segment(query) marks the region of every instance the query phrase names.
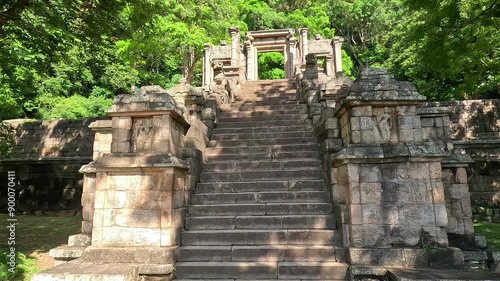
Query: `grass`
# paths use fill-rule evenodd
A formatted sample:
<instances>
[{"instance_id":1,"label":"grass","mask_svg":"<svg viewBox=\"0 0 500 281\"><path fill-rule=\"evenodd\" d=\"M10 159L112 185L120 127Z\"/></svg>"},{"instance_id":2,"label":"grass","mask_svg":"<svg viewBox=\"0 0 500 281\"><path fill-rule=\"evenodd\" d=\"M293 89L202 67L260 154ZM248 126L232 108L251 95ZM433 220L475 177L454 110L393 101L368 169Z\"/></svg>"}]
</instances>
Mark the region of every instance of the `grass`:
<instances>
[{"instance_id":1,"label":"grass","mask_svg":"<svg viewBox=\"0 0 500 281\"><path fill-rule=\"evenodd\" d=\"M53 259L48 256L48 251L52 248L66 244L69 235L80 233L81 217L53 217L22 215L17 216L16 235L16 251L18 258L16 269L16 273L12 274L8 272L7 257L8 244L7 246L8 231L0 231L0 281L19 281L30 280L31 276L35 273L46 268L53 266ZM7 225L7 215L0 213L0 228L5 229Z\"/></svg>"},{"instance_id":2,"label":"grass","mask_svg":"<svg viewBox=\"0 0 500 281\"><path fill-rule=\"evenodd\" d=\"M500 224L496 223L480 222L478 222L474 224L476 234L479 234L485 236L488 244L489 249L490 248L495 248L500 249Z\"/></svg>"}]
</instances>

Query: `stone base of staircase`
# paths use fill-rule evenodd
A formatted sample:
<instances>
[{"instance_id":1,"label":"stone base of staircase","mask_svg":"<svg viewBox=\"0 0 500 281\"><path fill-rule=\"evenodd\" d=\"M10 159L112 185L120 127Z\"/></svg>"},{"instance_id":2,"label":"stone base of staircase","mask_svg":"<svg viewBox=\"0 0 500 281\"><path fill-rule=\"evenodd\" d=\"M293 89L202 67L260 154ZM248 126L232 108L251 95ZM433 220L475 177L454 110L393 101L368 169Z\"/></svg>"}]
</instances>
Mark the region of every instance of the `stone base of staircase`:
<instances>
[{"instance_id":1,"label":"stone base of staircase","mask_svg":"<svg viewBox=\"0 0 500 281\"><path fill-rule=\"evenodd\" d=\"M32 277L31 281L139 281L139 274L140 264L123 264L119 263L105 264L100 264L84 263L79 260L74 260L38 273Z\"/></svg>"}]
</instances>

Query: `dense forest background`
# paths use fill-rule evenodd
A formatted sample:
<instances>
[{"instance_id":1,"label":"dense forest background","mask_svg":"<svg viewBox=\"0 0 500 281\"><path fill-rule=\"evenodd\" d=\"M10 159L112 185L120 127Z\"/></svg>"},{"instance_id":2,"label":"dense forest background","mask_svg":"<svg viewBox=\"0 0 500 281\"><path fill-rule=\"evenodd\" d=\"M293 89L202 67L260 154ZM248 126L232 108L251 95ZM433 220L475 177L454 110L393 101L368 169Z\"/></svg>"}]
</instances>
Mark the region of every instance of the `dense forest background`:
<instances>
[{"instance_id":1,"label":"dense forest background","mask_svg":"<svg viewBox=\"0 0 500 281\"><path fill-rule=\"evenodd\" d=\"M335 35L344 37L344 68L346 75L355 76L360 69L366 66L387 68L399 78L413 82L421 93L433 100L500 97L500 0L300 0L296 1L272 0L188 0L184 1L162 0L2 0L0 7L0 119L27 117L32 118L75 118L100 115L110 106L113 95L130 92L132 86L156 84L169 89L183 75L194 85L199 85L201 78L201 64L203 45L206 41L216 45L221 39L229 40L227 27L239 25L243 37L248 30L308 27L311 38L317 33L328 39Z\"/></svg>"}]
</instances>

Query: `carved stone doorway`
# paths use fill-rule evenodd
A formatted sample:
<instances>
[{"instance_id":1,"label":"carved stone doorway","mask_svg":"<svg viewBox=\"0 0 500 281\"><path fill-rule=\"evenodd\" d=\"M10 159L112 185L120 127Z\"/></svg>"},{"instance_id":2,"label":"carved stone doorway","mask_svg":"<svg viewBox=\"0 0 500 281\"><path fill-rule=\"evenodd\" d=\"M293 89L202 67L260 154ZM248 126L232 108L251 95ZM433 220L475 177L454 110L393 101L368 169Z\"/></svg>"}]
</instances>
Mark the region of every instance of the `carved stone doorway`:
<instances>
[{"instance_id":1,"label":"carved stone doorway","mask_svg":"<svg viewBox=\"0 0 500 281\"><path fill-rule=\"evenodd\" d=\"M245 44L246 58L246 80L258 80L258 53L267 52L282 52L284 56L284 68L285 78L289 79L293 78L296 50L295 49L296 41L294 35L295 31L292 29L283 29L279 30L251 31L247 32Z\"/></svg>"}]
</instances>

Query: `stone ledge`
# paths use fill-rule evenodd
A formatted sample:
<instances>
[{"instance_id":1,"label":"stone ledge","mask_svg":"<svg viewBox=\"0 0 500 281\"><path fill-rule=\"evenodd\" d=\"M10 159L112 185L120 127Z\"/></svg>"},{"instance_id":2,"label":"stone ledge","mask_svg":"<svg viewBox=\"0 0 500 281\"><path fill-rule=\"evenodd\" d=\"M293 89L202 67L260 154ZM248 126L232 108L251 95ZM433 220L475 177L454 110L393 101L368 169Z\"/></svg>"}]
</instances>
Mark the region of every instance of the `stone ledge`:
<instances>
[{"instance_id":1,"label":"stone ledge","mask_svg":"<svg viewBox=\"0 0 500 281\"><path fill-rule=\"evenodd\" d=\"M453 269L424 268L420 269L392 269L392 268L388 270L387 276L389 281L415 281L419 280L432 281L442 281L451 280L455 281L462 280L477 280L490 281L499 280L500 275L495 274L482 271L468 271L455 268Z\"/></svg>"},{"instance_id":2,"label":"stone ledge","mask_svg":"<svg viewBox=\"0 0 500 281\"><path fill-rule=\"evenodd\" d=\"M54 248L49 251L49 256L50 256L57 260L61 260L74 259L80 258L83 254L84 252L86 247L78 246L68 246L64 245L66 246L62 246Z\"/></svg>"},{"instance_id":3,"label":"stone ledge","mask_svg":"<svg viewBox=\"0 0 500 281\"><path fill-rule=\"evenodd\" d=\"M423 157L441 158L449 155L449 153L445 152L442 148L431 142L426 143L414 143L392 144L374 144L370 145L364 144L349 144L340 151L331 155L330 157L330 161L335 162L355 162L361 160L361 162L365 162L368 160L373 160L385 162L394 162L394 160L407 160L410 158L415 161ZM428 162L428 159L423 160Z\"/></svg>"},{"instance_id":4,"label":"stone ledge","mask_svg":"<svg viewBox=\"0 0 500 281\"><path fill-rule=\"evenodd\" d=\"M373 266L396 267L420 267L428 265L428 256L427 251L423 249L385 248L372 249L364 248L352 248L352 247L347 250L348 256L347 261L353 266L365 266L369 265Z\"/></svg>"},{"instance_id":5,"label":"stone ledge","mask_svg":"<svg viewBox=\"0 0 500 281\"><path fill-rule=\"evenodd\" d=\"M189 161L173 156L169 154L144 154L139 156L135 156L138 154L130 153L126 153L118 154L114 153L105 155L99 158L95 162L95 168L100 171L108 169L117 168L121 169L140 168L166 168L168 167L190 169Z\"/></svg>"},{"instance_id":6,"label":"stone ledge","mask_svg":"<svg viewBox=\"0 0 500 281\"><path fill-rule=\"evenodd\" d=\"M175 262L175 258L178 254L178 247L125 247L121 248L107 247L99 247L91 246L86 249L83 255L83 261L101 264L110 263L132 263L137 264L160 265L172 264Z\"/></svg>"},{"instance_id":7,"label":"stone ledge","mask_svg":"<svg viewBox=\"0 0 500 281\"><path fill-rule=\"evenodd\" d=\"M87 163L93 160L91 156L75 156L73 157L46 157L34 158L36 157L28 158L30 157L22 158L5 158L0 160L0 165L5 164L13 164L17 163L28 164L43 164L65 162L72 162L72 164L81 163Z\"/></svg>"},{"instance_id":8,"label":"stone ledge","mask_svg":"<svg viewBox=\"0 0 500 281\"><path fill-rule=\"evenodd\" d=\"M46 281L63 280L67 281L90 280L102 280L125 281L135 281L139 280L139 264L119 264L115 263L109 264L98 264L84 263L78 259L43 271L36 274L32 277L31 281Z\"/></svg>"}]
</instances>

